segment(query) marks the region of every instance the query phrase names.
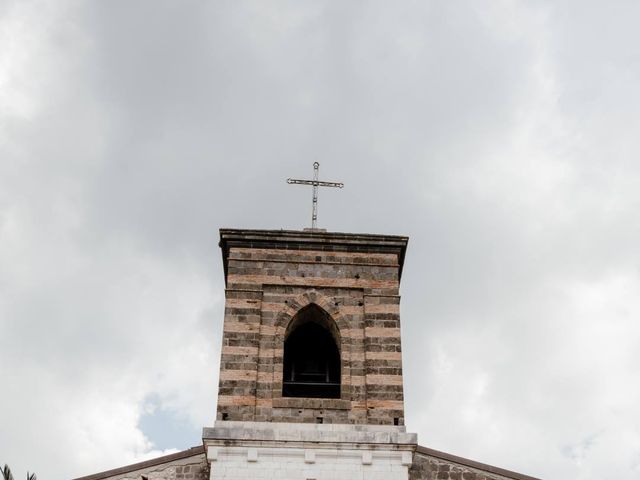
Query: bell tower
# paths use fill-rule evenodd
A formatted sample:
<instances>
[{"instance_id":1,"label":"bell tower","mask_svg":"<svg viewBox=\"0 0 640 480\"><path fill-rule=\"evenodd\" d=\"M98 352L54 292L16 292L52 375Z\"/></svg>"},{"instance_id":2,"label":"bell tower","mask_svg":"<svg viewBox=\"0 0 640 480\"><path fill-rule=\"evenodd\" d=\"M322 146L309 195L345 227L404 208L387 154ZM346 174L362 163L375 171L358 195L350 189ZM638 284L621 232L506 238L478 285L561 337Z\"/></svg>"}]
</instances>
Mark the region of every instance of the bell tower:
<instances>
[{"instance_id":1,"label":"bell tower","mask_svg":"<svg viewBox=\"0 0 640 480\"><path fill-rule=\"evenodd\" d=\"M408 238L400 236L348 234L319 231L247 230L221 229L220 236L226 286L226 297L216 425L205 429L203 435L213 478L351 479L364 478L407 479L417 436L405 433L399 305L399 286ZM277 470L271 477L263 472Z\"/></svg>"},{"instance_id":2,"label":"bell tower","mask_svg":"<svg viewBox=\"0 0 640 480\"><path fill-rule=\"evenodd\" d=\"M204 480L437 480L537 480L539 479L417 445L417 435L405 431L399 304L399 288L408 237L335 233L314 229L302 231L221 229L220 236L226 288L217 413L213 427L203 428L203 445L139 463L83 477L75 480Z\"/></svg>"}]
</instances>

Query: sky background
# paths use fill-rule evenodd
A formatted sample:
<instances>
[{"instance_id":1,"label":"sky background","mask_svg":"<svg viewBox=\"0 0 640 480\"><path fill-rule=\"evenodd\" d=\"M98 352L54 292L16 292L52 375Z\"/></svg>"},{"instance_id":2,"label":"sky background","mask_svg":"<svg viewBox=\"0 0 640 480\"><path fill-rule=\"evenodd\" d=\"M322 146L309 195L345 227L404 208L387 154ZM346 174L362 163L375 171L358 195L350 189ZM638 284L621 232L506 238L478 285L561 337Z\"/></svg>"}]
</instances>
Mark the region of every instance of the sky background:
<instances>
[{"instance_id":1,"label":"sky background","mask_svg":"<svg viewBox=\"0 0 640 480\"><path fill-rule=\"evenodd\" d=\"M202 427L213 425L223 316L223 275L218 240L218 228L301 229L310 225L310 188L285 184L286 177L309 178L316 160L323 180L345 182L345 189L322 189L319 202L319 226L332 231L409 235L410 239L401 289L407 427L422 445L546 479L638 479L640 471L640 1L534 1L265 2L0 0L0 462L9 464L18 478L34 470L42 480L76 477L199 445Z\"/></svg>"}]
</instances>

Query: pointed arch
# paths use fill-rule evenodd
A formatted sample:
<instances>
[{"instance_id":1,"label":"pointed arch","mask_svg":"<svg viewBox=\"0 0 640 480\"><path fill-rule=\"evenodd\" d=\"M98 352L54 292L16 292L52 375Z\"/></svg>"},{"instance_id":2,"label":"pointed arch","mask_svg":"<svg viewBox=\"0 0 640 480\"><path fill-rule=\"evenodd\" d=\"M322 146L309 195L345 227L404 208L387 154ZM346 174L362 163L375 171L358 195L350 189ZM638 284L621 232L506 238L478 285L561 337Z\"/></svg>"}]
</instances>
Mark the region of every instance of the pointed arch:
<instances>
[{"instance_id":1,"label":"pointed arch","mask_svg":"<svg viewBox=\"0 0 640 480\"><path fill-rule=\"evenodd\" d=\"M278 316L275 323L276 335L279 341L283 342L285 338L286 330L294 316L302 309L310 304L314 304L326 312L334 321L339 331L344 331L349 329L349 325L340 311L331 298L314 289L305 292L289 299L285 301L286 307Z\"/></svg>"},{"instance_id":2,"label":"pointed arch","mask_svg":"<svg viewBox=\"0 0 640 480\"><path fill-rule=\"evenodd\" d=\"M340 342L340 333L338 325L327 311L315 303L310 303L302 308L292 317L285 330L284 335L285 343L294 330L295 330L307 323L313 323L327 330L339 348Z\"/></svg>"}]
</instances>

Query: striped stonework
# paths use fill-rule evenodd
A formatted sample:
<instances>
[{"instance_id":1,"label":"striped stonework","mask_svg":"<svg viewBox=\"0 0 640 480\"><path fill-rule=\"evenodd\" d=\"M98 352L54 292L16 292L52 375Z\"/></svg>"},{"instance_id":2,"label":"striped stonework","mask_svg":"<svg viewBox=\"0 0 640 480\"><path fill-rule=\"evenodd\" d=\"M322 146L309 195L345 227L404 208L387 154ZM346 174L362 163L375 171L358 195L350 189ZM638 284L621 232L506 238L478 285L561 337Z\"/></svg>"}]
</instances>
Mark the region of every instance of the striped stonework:
<instances>
[{"instance_id":1,"label":"striped stonework","mask_svg":"<svg viewBox=\"0 0 640 480\"><path fill-rule=\"evenodd\" d=\"M399 308L399 284L407 237L309 232L244 230L224 230L220 231L227 288L217 416L218 420L299 423L348 423L355 424L404 425L404 416ZM282 396L284 342L288 326L298 312L311 303L319 307L332 319L332 334L337 341L341 360L340 398L303 398Z\"/></svg>"}]
</instances>

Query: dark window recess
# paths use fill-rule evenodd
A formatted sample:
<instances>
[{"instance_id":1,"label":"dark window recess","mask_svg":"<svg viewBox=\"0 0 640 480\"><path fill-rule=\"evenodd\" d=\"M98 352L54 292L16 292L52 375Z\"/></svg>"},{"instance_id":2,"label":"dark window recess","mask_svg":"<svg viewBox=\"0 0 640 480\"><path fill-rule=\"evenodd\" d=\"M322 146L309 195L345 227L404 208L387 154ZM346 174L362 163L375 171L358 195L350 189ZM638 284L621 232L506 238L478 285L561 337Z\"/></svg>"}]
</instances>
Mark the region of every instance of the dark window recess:
<instances>
[{"instance_id":1,"label":"dark window recess","mask_svg":"<svg viewBox=\"0 0 640 480\"><path fill-rule=\"evenodd\" d=\"M329 330L315 321L309 321L309 316L317 314L324 320L325 314L316 307L310 307L318 310L318 312L311 311L303 312L308 321L302 322L288 335L284 345L283 376L283 397L334 398L340 398L340 358L339 351L333 336Z\"/></svg>"}]
</instances>

